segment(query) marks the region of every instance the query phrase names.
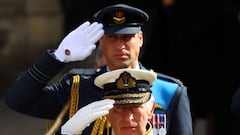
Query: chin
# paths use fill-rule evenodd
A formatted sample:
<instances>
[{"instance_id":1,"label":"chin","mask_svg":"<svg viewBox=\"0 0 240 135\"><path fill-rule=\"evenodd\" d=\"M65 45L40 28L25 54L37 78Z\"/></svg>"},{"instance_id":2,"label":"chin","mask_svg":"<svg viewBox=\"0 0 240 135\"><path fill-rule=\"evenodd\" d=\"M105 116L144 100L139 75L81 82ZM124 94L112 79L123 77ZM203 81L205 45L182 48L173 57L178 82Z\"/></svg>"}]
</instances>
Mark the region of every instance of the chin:
<instances>
[{"instance_id":1,"label":"chin","mask_svg":"<svg viewBox=\"0 0 240 135\"><path fill-rule=\"evenodd\" d=\"M124 129L120 131L122 132L118 135L141 135L137 133L135 128L131 128L133 129Z\"/></svg>"}]
</instances>

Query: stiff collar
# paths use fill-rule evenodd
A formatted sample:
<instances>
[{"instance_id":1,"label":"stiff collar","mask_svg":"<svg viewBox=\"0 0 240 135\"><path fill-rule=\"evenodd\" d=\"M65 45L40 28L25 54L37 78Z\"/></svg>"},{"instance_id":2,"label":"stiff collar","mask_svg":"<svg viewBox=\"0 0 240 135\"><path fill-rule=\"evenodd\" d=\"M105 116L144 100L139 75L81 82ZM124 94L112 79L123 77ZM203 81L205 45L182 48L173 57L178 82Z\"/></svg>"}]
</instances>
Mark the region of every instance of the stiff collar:
<instances>
[{"instance_id":1,"label":"stiff collar","mask_svg":"<svg viewBox=\"0 0 240 135\"><path fill-rule=\"evenodd\" d=\"M137 63L137 66L133 69L140 69L139 63ZM110 69L107 65L106 67L106 71L110 71Z\"/></svg>"}]
</instances>

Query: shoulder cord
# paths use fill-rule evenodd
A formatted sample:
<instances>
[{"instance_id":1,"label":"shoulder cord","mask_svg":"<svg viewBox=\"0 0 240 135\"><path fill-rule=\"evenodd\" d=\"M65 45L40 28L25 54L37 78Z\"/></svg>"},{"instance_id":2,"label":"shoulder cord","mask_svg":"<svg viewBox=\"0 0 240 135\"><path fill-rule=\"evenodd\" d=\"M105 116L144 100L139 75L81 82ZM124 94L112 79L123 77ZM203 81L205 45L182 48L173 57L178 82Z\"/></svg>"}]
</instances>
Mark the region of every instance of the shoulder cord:
<instances>
[{"instance_id":1,"label":"shoulder cord","mask_svg":"<svg viewBox=\"0 0 240 135\"><path fill-rule=\"evenodd\" d=\"M56 119L57 120L47 120L46 129L47 127L47 133L44 134L47 135L55 135L55 133L59 130L62 123L64 117L68 110L69 110L69 118L70 118L77 112L78 108L79 95L79 91L80 79L80 75L74 75L73 77L73 81L71 89L71 95L70 99L65 105Z\"/></svg>"},{"instance_id":2,"label":"shoulder cord","mask_svg":"<svg viewBox=\"0 0 240 135\"><path fill-rule=\"evenodd\" d=\"M71 97L70 99L65 105L58 116L54 122L52 120L48 120L47 123L47 129L49 129L45 135L55 135L55 134L59 129L62 123L64 117L68 110L69 110L69 119L78 111L79 91L80 79L80 75L76 75L74 76L73 77L73 81L71 89ZM110 135L111 124L108 122L106 116L103 116L99 118L95 121L91 134L92 135L103 135L104 130L107 129L107 135Z\"/></svg>"},{"instance_id":3,"label":"shoulder cord","mask_svg":"<svg viewBox=\"0 0 240 135\"><path fill-rule=\"evenodd\" d=\"M69 119L78 111L79 95L80 76L79 75L75 75L74 77L73 75L73 82L71 90L71 92L70 107L69 112ZM95 121L94 126L92 130L91 135L103 135L104 130L105 128L109 129L107 130L108 134L106 135L109 135L109 131L110 127L111 127L109 122L107 122L107 120L106 116L104 116L99 118Z\"/></svg>"},{"instance_id":4,"label":"shoulder cord","mask_svg":"<svg viewBox=\"0 0 240 135\"><path fill-rule=\"evenodd\" d=\"M69 116L69 120L78 110L79 96L79 92L80 86L79 88L80 82L80 75L74 75L73 77L73 81L71 89L71 94L70 103Z\"/></svg>"},{"instance_id":5,"label":"shoulder cord","mask_svg":"<svg viewBox=\"0 0 240 135\"><path fill-rule=\"evenodd\" d=\"M101 116L103 117L99 117L95 122L92 130L91 135L103 135L103 133L105 130L106 128L107 135L110 135L111 124L108 122L106 116Z\"/></svg>"}]
</instances>

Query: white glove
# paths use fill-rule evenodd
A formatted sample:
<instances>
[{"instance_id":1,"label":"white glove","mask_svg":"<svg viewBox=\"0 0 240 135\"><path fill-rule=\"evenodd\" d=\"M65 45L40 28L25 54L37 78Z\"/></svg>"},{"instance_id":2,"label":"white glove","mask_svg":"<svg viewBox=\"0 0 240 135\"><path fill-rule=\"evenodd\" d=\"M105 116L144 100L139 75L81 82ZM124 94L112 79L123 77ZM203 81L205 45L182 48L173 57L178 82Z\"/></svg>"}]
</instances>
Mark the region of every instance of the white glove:
<instances>
[{"instance_id":1,"label":"white glove","mask_svg":"<svg viewBox=\"0 0 240 135\"><path fill-rule=\"evenodd\" d=\"M105 100L96 101L83 107L84 108L79 109L77 113L64 124L61 128L61 133L64 135L72 135L81 134L84 129L92 122L97 119L97 118L105 115L108 114L110 109L113 108L113 105L115 101L111 99L103 99Z\"/></svg>"},{"instance_id":2,"label":"white glove","mask_svg":"<svg viewBox=\"0 0 240 135\"><path fill-rule=\"evenodd\" d=\"M83 60L91 54L92 52L96 47L95 43L102 37L104 33L103 26L101 23L95 22L91 24L89 23L91 22L87 21L86 22L82 24L77 28L68 34L62 41L54 53L54 54L59 61L64 62L70 62Z\"/></svg>"}]
</instances>

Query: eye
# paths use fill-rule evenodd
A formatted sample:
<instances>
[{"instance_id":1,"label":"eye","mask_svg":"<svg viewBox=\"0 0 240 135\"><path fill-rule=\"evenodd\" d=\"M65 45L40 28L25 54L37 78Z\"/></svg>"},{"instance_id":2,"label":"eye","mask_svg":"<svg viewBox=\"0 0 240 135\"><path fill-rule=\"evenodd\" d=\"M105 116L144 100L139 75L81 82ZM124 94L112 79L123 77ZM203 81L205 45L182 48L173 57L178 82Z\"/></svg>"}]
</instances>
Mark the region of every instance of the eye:
<instances>
[{"instance_id":1,"label":"eye","mask_svg":"<svg viewBox=\"0 0 240 135\"><path fill-rule=\"evenodd\" d=\"M139 112L141 110L142 106L140 105L135 105L137 106L132 106L131 109L132 112L135 113Z\"/></svg>"},{"instance_id":2,"label":"eye","mask_svg":"<svg viewBox=\"0 0 240 135\"><path fill-rule=\"evenodd\" d=\"M134 34L128 34L123 36L122 35L122 39L127 42L127 41L131 40L132 37L134 37Z\"/></svg>"},{"instance_id":3,"label":"eye","mask_svg":"<svg viewBox=\"0 0 240 135\"><path fill-rule=\"evenodd\" d=\"M108 35L106 36L109 41L113 42L117 40L117 36L115 35Z\"/></svg>"},{"instance_id":4,"label":"eye","mask_svg":"<svg viewBox=\"0 0 240 135\"><path fill-rule=\"evenodd\" d=\"M112 110L116 113L122 113L123 111L124 110L120 107L114 107Z\"/></svg>"}]
</instances>

